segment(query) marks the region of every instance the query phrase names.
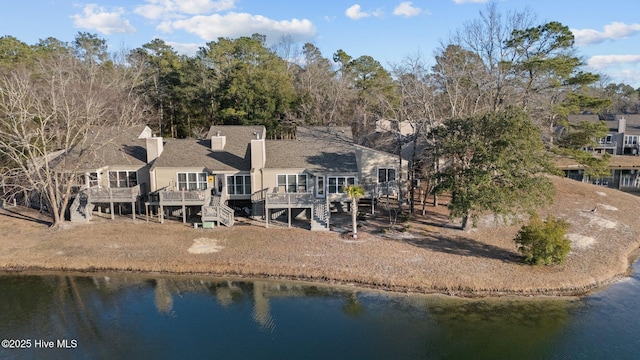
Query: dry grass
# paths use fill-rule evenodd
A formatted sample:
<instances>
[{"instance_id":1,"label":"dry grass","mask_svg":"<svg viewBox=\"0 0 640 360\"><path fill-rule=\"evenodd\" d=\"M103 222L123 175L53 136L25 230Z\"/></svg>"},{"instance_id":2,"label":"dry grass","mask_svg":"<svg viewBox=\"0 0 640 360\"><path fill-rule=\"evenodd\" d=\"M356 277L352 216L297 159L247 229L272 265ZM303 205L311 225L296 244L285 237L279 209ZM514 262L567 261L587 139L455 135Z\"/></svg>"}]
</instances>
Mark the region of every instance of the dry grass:
<instances>
[{"instance_id":1,"label":"dry grass","mask_svg":"<svg viewBox=\"0 0 640 360\"><path fill-rule=\"evenodd\" d=\"M322 233L296 228L276 228L264 229L260 223L244 220L232 228L218 227L212 230L195 229L180 223L169 222L161 225L138 220L134 223L130 218L98 219L90 224L70 225L53 232L46 225L32 221L39 213L25 209L0 210L0 270L32 270L36 269L86 271L102 271L106 270L250 277L270 277L347 284L391 290L427 293L439 292L466 296L515 294L580 295L607 284L628 272L630 255L640 247L639 235L640 227L634 212L640 205L640 198L612 190L559 178L553 178L558 194L554 204L544 211L566 219L573 225L569 232L576 243L566 264L561 266L534 267L521 264L513 239L520 226L504 226L487 217L481 220L477 229L466 232L456 229L446 218L446 206L427 206L428 215L415 217L382 235L379 227L388 227L389 219L386 213L378 211L365 222L357 242L335 231ZM348 228L349 216L336 216L336 226ZM208 245L217 251L206 251Z\"/></svg>"}]
</instances>

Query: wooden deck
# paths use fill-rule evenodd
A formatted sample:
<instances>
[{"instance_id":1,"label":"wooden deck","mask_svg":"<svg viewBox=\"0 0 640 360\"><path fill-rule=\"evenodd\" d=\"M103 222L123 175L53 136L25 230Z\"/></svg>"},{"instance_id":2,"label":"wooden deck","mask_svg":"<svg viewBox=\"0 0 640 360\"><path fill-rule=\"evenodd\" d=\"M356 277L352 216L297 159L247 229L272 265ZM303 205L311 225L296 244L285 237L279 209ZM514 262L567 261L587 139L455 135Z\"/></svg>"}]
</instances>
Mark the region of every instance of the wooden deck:
<instances>
[{"instance_id":1,"label":"wooden deck","mask_svg":"<svg viewBox=\"0 0 640 360\"><path fill-rule=\"evenodd\" d=\"M85 190L91 203L108 203L131 202L135 202L142 193L144 193L143 189L140 188L145 186L143 185L136 185L135 187L127 188L104 188L92 187Z\"/></svg>"},{"instance_id":2,"label":"wooden deck","mask_svg":"<svg viewBox=\"0 0 640 360\"><path fill-rule=\"evenodd\" d=\"M165 213L165 208L181 208L183 224L187 222L187 213L195 211L196 212L201 211L202 207L209 204L211 200L211 190L180 191L160 190L149 194L149 201L145 203L146 207L147 218L148 220L149 206L157 208L160 222L164 224Z\"/></svg>"}]
</instances>

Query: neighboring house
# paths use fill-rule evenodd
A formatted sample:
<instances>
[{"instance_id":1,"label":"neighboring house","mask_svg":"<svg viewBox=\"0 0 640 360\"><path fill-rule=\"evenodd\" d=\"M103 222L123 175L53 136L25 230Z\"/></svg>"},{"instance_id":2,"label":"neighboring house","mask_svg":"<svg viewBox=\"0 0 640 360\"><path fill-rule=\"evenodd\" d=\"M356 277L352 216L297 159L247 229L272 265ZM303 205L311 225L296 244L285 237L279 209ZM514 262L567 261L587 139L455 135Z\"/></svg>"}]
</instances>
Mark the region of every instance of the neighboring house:
<instances>
[{"instance_id":1,"label":"neighboring house","mask_svg":"<svg viewBox=\"0 0 640 360\"><path fill-rule=\"evenodd\" d=\"M603 120L597 115L571 115L567 118L570 124L577 124L583 121L594 122L604 121L608 128L608 133L602 139L598 139L598 144L589 150L599 154L608 153L614 155L638 155L640 150L639 146L640 134L640 115L634 114L626 114L622 115L616 115Z\"/></svg>"},{"instance_id":2,"label":"neighboring house","mask_svg":"<svg viewBox=\"0 0 640 360\"><path fill-rule=\"evenodd\" d=\"M139 213L146 195L149 190L149 170L146 158L145 139L151 137L151 129L145 126L139 126L124 129L115 127L94 128L89 134L83 143L78 145L67 154L59 158L57 168L63 172L72 169L75 173L80 175L78 194L72 203L70 209L70 217L72 221L89 221L94 208L108 207L113 218L116 205L130 207L124 210L131 213L134 219L137 212Z\"/></svg>"},{"instance_id":3,"label":"neighboring house","mask_svg":"<svg viewBox=\"0 0 640 360\"><path fill-rule=\"evenodd\" d=\"M409 121L403 121L399 122L396 120L392 120L382 119L376 121L376 127L375 132L399 132L403 136L413 135L415 132L415 126Z\"/></svg>"},{"instance_id":4,"label":"neighboring house","mask_svg":"<svg viewBox=\"0 0 640 360\"><path fill-rule=\"evenodd\" d=\"M147 131L139 136L144 148L125 145L132 153L131 163L112 164L108 167L114 171L136 171L137 179L144 179L147 211L156 212L163 223L165 216L181 216L184 223L190 220L206 224L216 222L229 226L234 224L234 211L242 211L256 219L264 219L266 227L271 220L286 213L289 225L294 217L308 219L312 230L328 230L331 208L341 208L350 202L344 191L345 185L364 184L369 198L376 198L387 194L397 195L399 191L398 183L400 178L406 178L406 169L399 169L397 156L353 144L350 127L298 127L292 140L265 140L266 131L263 126L212 126L205 139L166 139L151 136ZM99 183L93 181L94 166L87 169L88 184L93 188Z\"/></svg>"},{"instance_id":5,"label":"neighboring house","mask_svg":"<svg viewBox=\"0 0 640 360\"><path fill-rule=\"evenodd\" d=\"M640 153L640 115L635 114L613 115L605 120L600 119L598 115L570 115L568 119L570 124L577 124L583 121L595 122L604 121L608 128L607 134L592 148L585 150L600 154L608 153L612 155L609 165L611 172L610 176L595 178L584 177L584 167L571 159L559 159L558 164L559 168L563 170L566 176L575 180L629 192L640 192L640 157L636 156Z\"/></svg>"}]
</instances>

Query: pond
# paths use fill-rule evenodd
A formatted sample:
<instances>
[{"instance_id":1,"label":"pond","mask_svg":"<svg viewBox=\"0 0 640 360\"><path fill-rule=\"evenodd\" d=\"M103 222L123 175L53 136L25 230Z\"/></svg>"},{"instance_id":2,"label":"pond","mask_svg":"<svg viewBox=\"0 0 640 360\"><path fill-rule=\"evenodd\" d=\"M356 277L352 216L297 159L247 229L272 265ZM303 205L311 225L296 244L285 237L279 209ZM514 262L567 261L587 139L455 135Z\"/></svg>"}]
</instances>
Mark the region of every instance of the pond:
<instances>
[{"instance_id":1,"label":"pond","mask_svg":"<svg viewBox=\"0 0 640 360\"><path fill-rule=\"evenodd\" d=\"M208 358L215 359L499 359L590 359L637 358L640 347L640 274L637 263L632 276L584 299L574 300L547 298L523 299L462 299L443 296L400 295L342 287L333 287L274 281L243 281L202 277L192 278L113 274L71 276L67 275L0 275L0 339L4 340L0 353L1 359L112 359L116 358L139 359Z\"/></svg>"}]
</instances>

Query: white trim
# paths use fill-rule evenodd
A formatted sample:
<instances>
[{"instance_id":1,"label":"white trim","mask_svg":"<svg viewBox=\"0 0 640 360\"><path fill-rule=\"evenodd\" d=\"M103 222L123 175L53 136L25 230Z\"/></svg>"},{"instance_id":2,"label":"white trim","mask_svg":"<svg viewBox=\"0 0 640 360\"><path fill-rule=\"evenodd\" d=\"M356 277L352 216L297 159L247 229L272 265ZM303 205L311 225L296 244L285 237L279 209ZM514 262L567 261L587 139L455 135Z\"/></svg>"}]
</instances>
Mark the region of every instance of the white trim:
<instances>
[{"instance_id":1,"label":"white trim","mask_svg":"<svg viewBox=\"0 0 640 360\"><path fill-rule=\"evenodd\" d=\"M176 172L176 189L179 191L185 190L186 191L206 190L208 187L207 176L210 175L206 172L201 171L199 172ZM189 174L195 174L196 176L195 182L196 186L196 189L189 189L189 185L194 182L189 179ZM185 174L185 182L181 182L179 178L181 174ZM186 188L182 189L180 187L180 183L186 183ZM204 180L200 179L202 174L204 174ZM204 189L201 188L201 184L205 185Z\"/></svg>"},{"instance_id":2,"label":"white trim","mask_svg":"<svg viewBox=\"0 0 640 360\"><path fill-rule=\"evenodd\" d=\"M227 195L251 195L252 193L251 174L228 174L224 176L225 182L224 190ZM240 193L236 193L237 185L236 181L238 177L242 177L242 186L241 184L242 192ZM230 176L234 178L233 193L229 193L230 184L229 180ZM249 186L249 190L250 191L246 192L246 187L247 183Z\"/></svg>"},{"instance_id":3,"label":"white trim","mask_svg":"<svg viewBox=\"0 0 640 360\"><path fill-rule=\"evenodd\" d=\"M385 178L386 180L382 182L382 183L392 181L398 180L398 172L397 167L393 166L379 166L381 167L376 167L375 178L376 179L376 183L381 183L380 176L380 170L385 170ZM390 180L389 177L389 170L393 170L394 172L394 178Z\"/></svg>"},{"instance_id":4,"label":"white trim","mask_svg":"<svg viewBox=\"0 0 640 360\"><path fill-rule=\"evenodd\" d=\"M319 198L324 198L326 197L327 187L326 179L325 175L319 175L315 177L315 181L316 197ZM320 179L322 179L322 184L320 184Z\"/></svg>"},{"instance_id":5,"label":"white trim","mask_svg":"<svg viewBox=\"0 0 640 360\"><path fill-rule=\"evenodd\" d=\"M112 186L111 181L111 174L114 173L116 174L116 184L119 185L122 180L120 177L120 173L126 173L126 175L124 179L123 179L127 185L121 188L129 188L135 186L139 184L137 170L109 170L107 173L107 179L108 187L111 188L118 188L121 186ZM135 174L136 184L132 185L129 178L130 177L130 173L134 173Z\"/></svg>"},{"instance_id":6,"label":"white trim","mask_svg":"<svg viewBox=\"0 0 640 360\"><path fill-rule=\"evenodd\" d=\"M305 173L277 173L276 176L276 190L277 188L279 193L281 185L279 179L280 176L285 176L284 192L289 193L289 187L294 184L289 184L289 180L290 176L295 176L295 191L290 193L305 193L309 192L309 185L308 183L309 179L309 175ZM301 175L305 177L304 183L304 187L305 191L302 192L298 191L301 184L300 179Z\"/></svg>"},{"instance_id":7,"label":"white trim","mask_svg":"<svg viewBox=\"0 0 640 360\"><path fill-rule=\"evenodd\" d=\"M341 190L344 186L353 185L349 183L349 179L353 179L353 183L354 185L358 183L357 176L349 175L332 175L327 177L327 184L326 186L327 190L327 194L331 195L332 194L344 194L345 192ZM335 179L334 183L335 184L331 185L331 180ZM332 191L332 187L335 187L335 191ZM341 184L340 179L344 180Z\"/></svg>"}]
</instances>

